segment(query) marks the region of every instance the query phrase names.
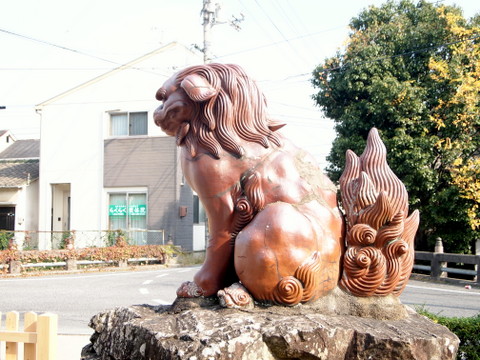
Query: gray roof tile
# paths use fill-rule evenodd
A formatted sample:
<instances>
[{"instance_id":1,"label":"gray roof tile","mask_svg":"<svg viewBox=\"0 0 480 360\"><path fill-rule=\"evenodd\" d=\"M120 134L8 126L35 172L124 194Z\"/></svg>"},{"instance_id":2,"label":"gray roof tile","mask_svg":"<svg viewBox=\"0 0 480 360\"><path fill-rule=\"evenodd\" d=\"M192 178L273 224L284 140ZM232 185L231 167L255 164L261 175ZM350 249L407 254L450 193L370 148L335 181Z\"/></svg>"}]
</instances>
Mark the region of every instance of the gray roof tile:
<instances>
[{"instance_id":1,"label":"gray roof tile","mask_svg":"<svg viewBox=\"0 0 480 360\"><path fill-rule=\"evenodd\" d=\"M29 140L18 140L13 143L7 148L2 152L0 154L0 160L5 159L22 159L39 158L40 148L40 140L36 139L31 139Z\"/></svg>"},{"instance_id":2,"label":"gray roof tile","mask_svg":"<svg viewBox=\"0 0 480 360\"><path fill-rule=\"evenodd\" d=\"M19 160L17 161L0 161L0 187L17 187L27 185L32 181L39 179L39 160Z\"/></svg>"}]
</instances>

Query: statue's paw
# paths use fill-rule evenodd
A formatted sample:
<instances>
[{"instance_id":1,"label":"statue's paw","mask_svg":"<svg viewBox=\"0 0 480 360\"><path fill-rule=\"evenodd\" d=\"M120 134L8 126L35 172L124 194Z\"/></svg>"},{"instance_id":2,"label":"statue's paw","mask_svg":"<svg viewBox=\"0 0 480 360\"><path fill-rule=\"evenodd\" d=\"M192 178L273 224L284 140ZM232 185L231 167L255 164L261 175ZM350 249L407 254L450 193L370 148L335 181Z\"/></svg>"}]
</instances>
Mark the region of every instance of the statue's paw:
<instances>
[{"instance_id":1,"label":"statue's paw","mask_svg":"<svg viewBox=\"0 0 480 360\"><path fill-rule=\"evenodd\" d=\"M217 295L219 299L220 305L227 308L244 309L250 309L254 307L254 302L253 298L245 287L239 283L234 283L229 287L218 291Z\"/></svg>"},{"instance_id":2,"label":"statue's paw","mask_svg":"<svg viewBox=\"0 0 480 360\"><path fill-rule=\"evenodd\" d=\"M195 298L199 297L204 296L205 293L203 289L199 286L193 282L189 281L187 281L182 284L177 290L177 297L191 298Z\"/></svg>"}]
</instances>

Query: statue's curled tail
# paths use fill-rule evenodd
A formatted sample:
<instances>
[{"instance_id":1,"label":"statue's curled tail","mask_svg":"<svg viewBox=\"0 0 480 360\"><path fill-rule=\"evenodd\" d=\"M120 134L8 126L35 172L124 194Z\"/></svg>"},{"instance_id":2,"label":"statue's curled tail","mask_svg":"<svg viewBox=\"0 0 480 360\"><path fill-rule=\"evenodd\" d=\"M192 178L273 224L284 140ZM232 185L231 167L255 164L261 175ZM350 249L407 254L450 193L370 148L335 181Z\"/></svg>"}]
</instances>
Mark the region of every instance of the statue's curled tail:
<instances>
[{"instance_id":1,"label":"statue's curled tail","mask_svg":"<svg viewBox=\"0 0 480 360\"><path fill-rule=\"evenodd\" d=\"M316 251L295 271L294 276L288 276L281 279L274 290L274 301L279 304L291 305L295 305L301 302L305 303L318 296L315 292L319 286L321 278L322 267L321 254Z\"/></svg>"},{"instance_id":2,"label":"statue's curled tail","mask_svg":"<svg viewBox=\"0 0 480 360\"><path fill-rule=\"evenodd\" d=\"M343 289L357 296L383 296L391 294L398 295L403 291L412 270L414 258L413 242L419 223L418 209L408 216L408 195L404 185L395 175L386 162L386 149L375 128L370 131L364 153L359 157L351 151L347 151L345 169L340 179L340 191L347 224L346 243L347 249L344 255L343 266L343 275L339 284Z\"/></svg>"}]
</instances>

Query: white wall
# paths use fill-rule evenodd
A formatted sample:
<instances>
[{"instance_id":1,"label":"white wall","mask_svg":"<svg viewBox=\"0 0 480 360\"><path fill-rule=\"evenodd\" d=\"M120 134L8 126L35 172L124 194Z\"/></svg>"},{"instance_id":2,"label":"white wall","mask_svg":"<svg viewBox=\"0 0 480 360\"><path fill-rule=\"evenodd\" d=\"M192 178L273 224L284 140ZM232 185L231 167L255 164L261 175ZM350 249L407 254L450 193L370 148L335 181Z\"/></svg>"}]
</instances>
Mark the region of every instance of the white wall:
<instances>
[{"instance_id":1,"label":"white wall","mask_svg":"<svg viewBox=\"0 0 480 360\"><path fill-rule=\"evenodd\" d=\"M38 220L39 216L38 212L39 196L39 179L30 183L30 185L25 188L25 200L24 223L24 230L38 230Z\"/></svg>"},{"instance_id":2,"label":"white wall","mask_svg":"<svg viewBox=\"0 0 480 360\"><path fill-rule=\"evenodd\" d=\"M5 204L16 204L18 196L19 190L20 189L5 188L0 190L0 203Z\"/></svg>"},{"instance_id":3,"label":"white wall","mask_svg":"<svg viewBox=\"0 0 480 360\"><path fill-rule=\"evenodd\" d=\"M206 241L205 234L206 228L205 224L194 224L193 227L193 251L201 251L206 249Z\"/></svg>"},{"instance_id":4,"label":"white wall","mask_svg":"<svg viewBox=\"0 0 480 360\"><path fill-rule=\"evenodd\" d=\"M17 245L21 248L25 247L24 241L25 237L25 231L36 230L38 223L38 181L34 181L30 185L19 188L16 196L15 217L15 238ZM36 237L35 232L30 236Z\"/></svg>"},{"instance_id":5,"label":"white wall","mask_svg":"<svg viewBox=\"0 0 480 360\"><path fill-rule=\"evenodd\" d=\"M39 231L51 231L52 184L70 184L71 208L70 227L74 230L84 230L99 229L101 224L98 204L101 198L101 191L103 184L103 151L102 114L96 107L77 105L51 105L42 110L41 138L40 189ZM48 248L48 244L41 244L42 248Z\"/></svg>"}]
</instances>

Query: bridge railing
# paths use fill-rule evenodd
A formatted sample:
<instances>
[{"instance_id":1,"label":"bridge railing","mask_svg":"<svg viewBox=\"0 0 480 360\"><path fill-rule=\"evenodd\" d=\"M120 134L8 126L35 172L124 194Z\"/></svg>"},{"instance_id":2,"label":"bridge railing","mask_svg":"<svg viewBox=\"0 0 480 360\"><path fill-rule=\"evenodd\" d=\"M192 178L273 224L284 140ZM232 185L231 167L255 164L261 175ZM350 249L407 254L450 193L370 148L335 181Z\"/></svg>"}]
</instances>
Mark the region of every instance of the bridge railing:
<instances>
[{"instance_id":1,"label":"bridge railing","mask_svg":"<svg viewBox=\"0 0 480 360\"><path fill-rule=\"evenodd\" d=\"M480 284L480 255L468 255L448 253L416 251L415 254L415 263L413 267L413 272L427 272L434 279L448 278L450 280L471 281L469 282ZM467 269L466 269L465 264L474 265Z\"/></svg>"}]
</instances>

